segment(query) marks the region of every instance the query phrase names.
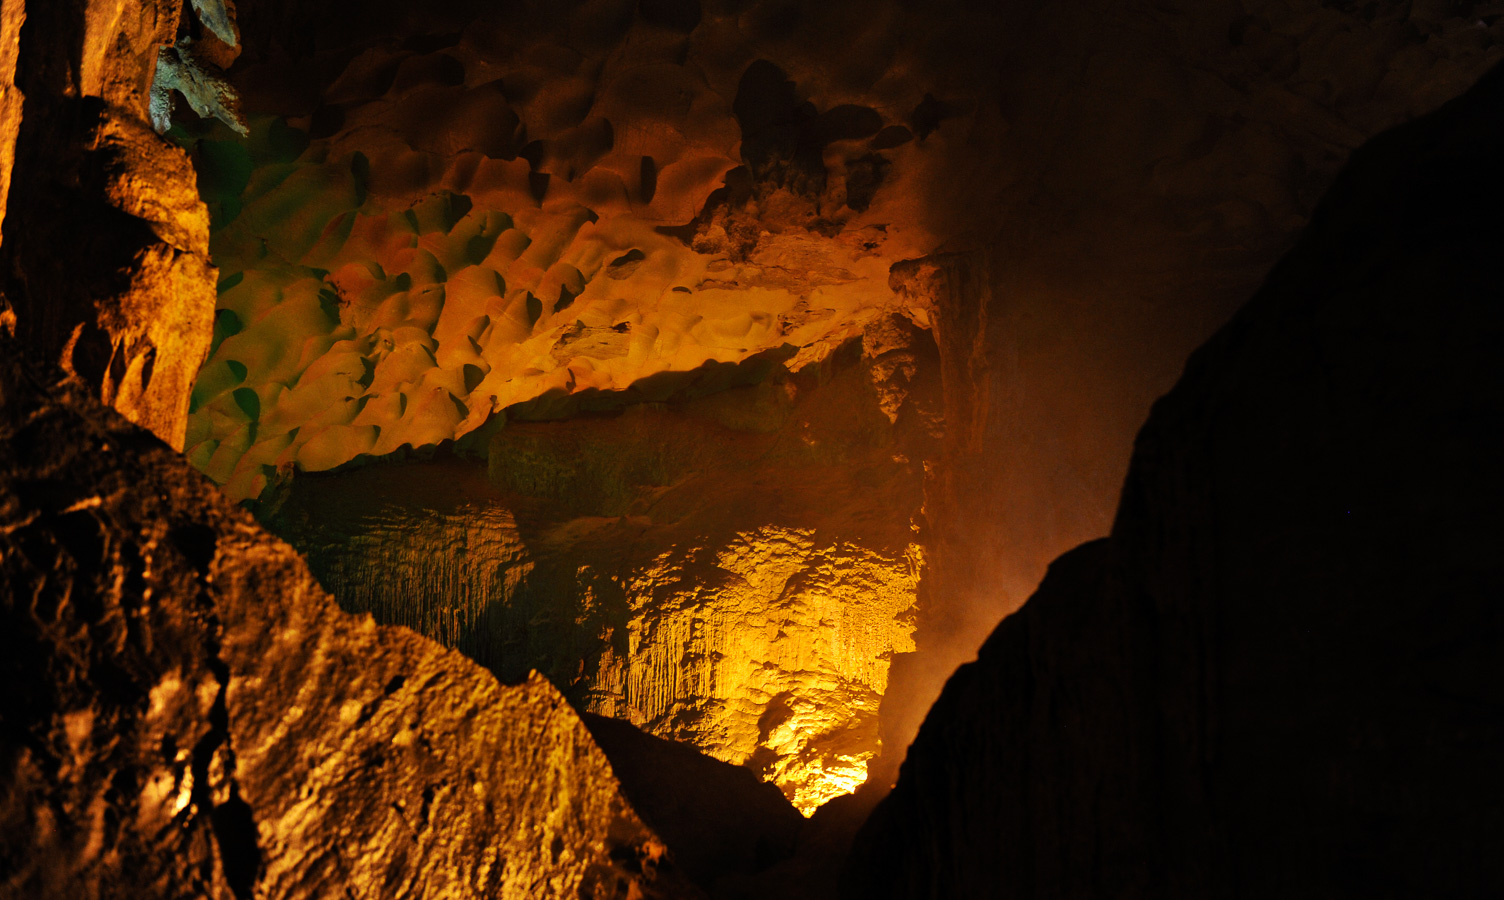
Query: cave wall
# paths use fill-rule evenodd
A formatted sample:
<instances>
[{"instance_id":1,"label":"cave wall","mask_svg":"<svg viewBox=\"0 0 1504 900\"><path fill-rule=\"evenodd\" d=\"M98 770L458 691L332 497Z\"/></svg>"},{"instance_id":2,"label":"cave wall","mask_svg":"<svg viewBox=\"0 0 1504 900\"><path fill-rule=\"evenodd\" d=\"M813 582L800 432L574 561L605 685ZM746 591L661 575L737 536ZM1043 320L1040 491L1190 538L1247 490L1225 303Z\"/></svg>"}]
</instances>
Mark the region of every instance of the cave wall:
<instances>
[{"instance_id":1,"label":"cave wall","mask_svg":"<svg viewBox=\"0 0 1504 900\"><path fill-rule=\"evenodd\" d=\"M922 555L913 527L923 502L923 460L937 445L939 395L935 350L926 333L899 317L799 376L761 380L697 397L554 421L512 422L491 439L488 467L462 458L440 458L294 478L268 523L307 555L314 572L345 608L408 627L460 650L511 682L535 669L550 678L580 708L619 719L754 771L780 787L804 813L861 783L879 747L878 714L892 656L910 651Z\"/></svg>"},{"instance_id":2,"label":"cave wall","mask_svg":"<svg viewBox=\"0 0 1504 900\"><path fill-rule=\"evenodd\" d=\"M1190 351L1240 304L1299 229L1344 156L1367 136L1451 97L1498 57L1499 4L1226 3L924 4L673 3L483 4L247 4L242 13L247 51L233 72L253 115L280 116L320 147L311 157L264 121L248 181L212 184L213 202L248 219L221 222L222 252L268 284L225 278L220 307L233 314L200 381L191 441L195 461L239 498L257 495L284 475L472 433L513 400L627 386L644 374L794 341L820 353L894 307L936 326L946 375L951 437L931 469L918 651L896 661L885 743L901 749L944 679L1002 614L1015 610L1059 551L1108 530L1134 431ZM673 190L648 179L642 158L708 164ZM283 253L271 231L287 207L297 208L297 246ZM549 245L547 258L508 252L502 236ZM292 299L286 322L264 315L275 292ZM841 267L840 303L815 282ZM475 104L495 112L480 131L464 113ZM267 235L281 260L258 256ZM226 136L200 133L200 150ZM368 147L368 175L353 153Z\"/></svg>"},{"instance_id":3,"label":"cave wall","mask_svg":"<svg viewBox=\"0 0 1504 900\"><path fill-rule=\"evenodd\" d=\"M195 460L240 497L264 490L281 469L296 471L464 433L514 399L628 385L644 374L778 344L829 345L891 307L935 325L945 372L949 443L931 466L918 652L898 657L884 742L901 750L945 678L1001 616L1019 607L1056 553L1108 530L1134 432L1193 347L1230 316L1298 231L1345 155L1367 137L1455 95L1499 55L1498 3L1370 5L1278 2L976 4L620 3L453 5L421 12L398 4L261 4L244 10L247 54L235 72L252 111L283 116L327 146L333 168L358 146L372 149L369 187L397 209L438 187L480 200L448 234L400 235L401 246L433 250L486 232L479 210L501 210L530 240L538 223L573 203L602 218L560 232L568 247L531 270L505 253L479 266L500 277L443 280L421 266L431 302L392 306L369 258L344 281L305 258L299 297L311 312L325 282L345 308L305 333L323 342L260 368L231 356L267 357L277 335L226 340L202 381ZM651 194L641 157L720 160L700 182ZM595 242L623 240L636 220L668 232L611 246L644 255L625 280L595 266ZM513 131L478 133L455 113L484 100ZM240 282L220 299L241 320L262 310ZM833 291L789 275L835 269L858 277ZM556 293L570 271L592 275L585 300ZM414 346L408 355L387 356L382 329ZM846 201L875 172L865 209ZM380 381L360 358L393 371ZM461 329L454 313L486 315Z\"/></svg>"},{"instance_id":4,"label":"cave wall","mask_svg":"<svg viewBox=\"0 0 1504 900\"><path fill-rule=\"evenodd\" d=\"M1113 532L1056 560L1038 594L993 632L976 661L959 669L924 722L895 788L865 826L845 872L850 897L1333 897L1494 896L1504 881L1493 847L1504 837L1494 766L1504 743L1500 560L1504 385L1497 348L1504 333L1496 252L1504 187L1495 160L1504 146L1504 70L1495 70L1467 94L1434 114L1386 133L1357 151L1302 235L1249 304L1197 353L1139 435Z\"/></svg>"},{"instance_id":5,"label":"cave wall","mask_svg":"<svg viewBox=\"0 0 1504 900\"><path fill-rule=\"evenodd\" d=\"M911 527L922 503L923 450L901 432L933 430L933 414L912 412L911 388L934 382L933 357L893 338L914 329L887 280L890 261L931 248L906 194L880 185L882 170L942 154L942 137L904 125L924 102L922 86L853 54L870 96L812 66L789 74L756 57L757 41L723 11L690 23L649 4L546 9L457 6L380 31L334 14L307 23L285 58L256 37L271 7L241 9L248 50L233 73L250 116L250 140L188 121L176 136L193 146L222 277L214 345L194 392L186 453L234 499L297 497L298 523L268 518L313 561L343 604L459 646L509 679L536 666L581 704L766 773L805 810L859 783L878 745L877 713L892 656L907 653L921 556ZM445 475L423 464L349 476L349 484L409 481L402 500L350 517L311 474L450 444L486 454L499 484L555 479L545 529L469 504L441 511ZM724 370L751 369L757 391L795 389L809 409L791 421L708 428L646 407L709 392ZM656 475L642 503L594 504L604 485L570 470L617 463L657 441L694 458ZM585 416L543 435L527 419ZM633 406L630 428L604 424L598 416ZM856 368L834 359L852 344L865 359Z\"/></svg>"},{"instance_id":6,"label":"cave wall","mask_svg":"<svg viewBox=\"0 0 1504 900\"><path fill-rule=\"evenodd\" d=\"M623 799L609 765L563 697L541 678L507 689L473 664L411 633L340 613L292 549L268 536L180 457L190 389L210 340L215 276L208 262L208 217L186 155L151 131L145 119L156 50L179 34L180 4L119 2L7 3L0 10L0 88L5 106L0 156L6 178L0 340L0 637L4 661L0 892L5 897L380 896L429 893L498 896L700 896L667 859L668 850Z\"/></svg>"}]
</instances>

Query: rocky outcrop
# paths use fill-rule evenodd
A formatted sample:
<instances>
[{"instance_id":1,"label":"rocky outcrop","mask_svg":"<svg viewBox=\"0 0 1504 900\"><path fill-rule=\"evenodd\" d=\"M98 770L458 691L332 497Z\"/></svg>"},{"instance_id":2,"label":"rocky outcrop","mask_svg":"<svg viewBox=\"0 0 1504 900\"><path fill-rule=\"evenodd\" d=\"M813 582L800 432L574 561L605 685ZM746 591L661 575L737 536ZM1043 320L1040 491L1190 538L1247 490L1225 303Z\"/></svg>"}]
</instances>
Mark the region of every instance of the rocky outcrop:
<instances>
[{"instance_id":1,"label":"rocky outcrop","mask_svg":"<svg viewBox=\"0 0 1504 900\"><path fill-rule=\"evenodd\" d=\"M1061 557L1032 601L996 629L975 661L954 675L914 743L897 786L866 825L846 870L848 897L1488 897L1504 891L1497 761L1504 748L1504 585L1503 451L1504 379L1498 349L1504 338L1504 276L1497 265L1504 191L1504 70L1496 70L1464 97L1359 149L1300 239L1251 302L1198 353L1140 434L1112 536Z\"/></svg>"},{"instance_id":2,"label":"rocky outcrop","mask_svg":"<svg viewBox=\"0 0 1504 900\"><path fill-rule=\"evenodd\" d=\"M648 735L627 723L586 713L581 716L595 741L607 755L627 797L641 817L673 848L674 861L688 876L719 898L743 877L759 873L792 854L806 822L773 785L760 781L751 770L712 759L688 746Z\"/></svg>"},{"instance_id":3,"label":"rocky outcrop","mask_svg":"<svg viewBox=\"0 0 1504 900\"><path fill-rule=\"evenodd\" d=\"M0 27L0 97L6 105L0 137L0 187L9 179L0 256L0 289L10 306L16 334L33 354L75 376L105 402L180 449L186 430L189 394L208 347L213 313L215 273L209 263L208 218L187 155L152 132L147 120L147 96L158 46L172 43L179 27L181 0L6 0Z\"/></svg>"},{"instance_id":4,"label":"rocky outcrop","mask_svg":"<svg viewBox=\"0 0 1504 900\"><path fill-rule=\"evenodd\" d=\"M0 703L5 739L0 751L0 897L371 897L418 896L585 897L696 896L666 859L666 848L624 801L609 765L563 697L540 677L506 688L474 663L408 631L341 613L290 548L266 534L168 447L95 404L76 383L48 388L25 368L13 342L0 337L0 653L5 688Z\"/></svg>"}]
</instances>

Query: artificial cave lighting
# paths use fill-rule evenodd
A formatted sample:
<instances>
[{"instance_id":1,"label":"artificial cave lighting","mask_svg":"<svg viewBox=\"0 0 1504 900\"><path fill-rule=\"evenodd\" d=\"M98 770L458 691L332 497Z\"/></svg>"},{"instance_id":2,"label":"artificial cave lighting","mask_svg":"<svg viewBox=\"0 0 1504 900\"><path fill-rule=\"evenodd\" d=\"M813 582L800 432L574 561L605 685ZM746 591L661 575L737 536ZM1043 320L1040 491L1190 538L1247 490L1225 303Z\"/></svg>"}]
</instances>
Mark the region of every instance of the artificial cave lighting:
<instances>
[{"instance_id":1,"label":"artificial cave lighting","mask_svg":"<svg viewBox=\"0 0 1504 900\"><path fill-rule=\"evenodd\" d=\"M875 389L873 374L894 371L892 350L875 362L857 357L802 398L796 381L745 386L678 404L629 406L616 416L512 424L491 438L488 466L461 459L439 459L292 479L267 522L304 552L321 580L352 610L373 612L381 621L403 624L464 651L508 680L543 671L585 710L630 722L654 734L683 741L720 760L750 767L782 790L802 813L860 783L878 744L878 714L892 656L910 651L922 556L908 523L890 512L918 507L921 485L913 465L894 461L895 435L878 399L896 400L903 391Z\"/></svg>"}]
</instances>

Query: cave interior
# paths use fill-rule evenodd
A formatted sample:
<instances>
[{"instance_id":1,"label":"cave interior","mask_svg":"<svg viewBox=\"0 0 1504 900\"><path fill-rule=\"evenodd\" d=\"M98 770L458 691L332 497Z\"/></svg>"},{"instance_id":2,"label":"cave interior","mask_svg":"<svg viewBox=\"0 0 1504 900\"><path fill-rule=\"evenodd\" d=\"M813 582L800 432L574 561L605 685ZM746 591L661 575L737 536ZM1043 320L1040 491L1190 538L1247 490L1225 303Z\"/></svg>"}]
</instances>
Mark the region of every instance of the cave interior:
<instances>
[{"instance_id":1,"label":"cave interior","mask_svg":"<svg viewBox=\"0 0 1504 900\"><path fill-rule=\"evenodd\" d=\"M965 897L1490 897L1504 894L1504 551L1504 269L1497 265L1504 228L1504 0L927 0L0 0L0 590L5 602L0 897L960 898Z\"/></svg>"}]
</instances>

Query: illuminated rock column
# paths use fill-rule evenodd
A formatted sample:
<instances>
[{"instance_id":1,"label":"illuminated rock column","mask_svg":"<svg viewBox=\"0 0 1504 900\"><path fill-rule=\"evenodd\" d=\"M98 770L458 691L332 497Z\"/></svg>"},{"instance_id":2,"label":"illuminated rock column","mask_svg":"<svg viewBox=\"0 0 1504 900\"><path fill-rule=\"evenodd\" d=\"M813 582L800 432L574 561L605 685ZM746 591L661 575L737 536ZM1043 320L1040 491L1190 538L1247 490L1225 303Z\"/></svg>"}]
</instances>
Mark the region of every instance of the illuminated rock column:
<instances>
[{"instance_id":1,"label":"illuminated rock column","mask_svg":"<svg viewBox=\"0 0 1504 900\"><path fill-rule=\"evenodd\" d=\"M53 361L111 406L181 449L190 387L211 335L215 274L208 261L208 221L187 156L151 131L146 121L146 97L158 47L172 42L180 20L178 0L77 0L36 5L23 11L11 0L5 2L0 58L15 77L4 89L4 130L14 129L14 171L4 229L3 289L12 307L16 334L36 356ZM0 171L10 143L9 134L0 137Z\"/></svg>"}]
</instances>

